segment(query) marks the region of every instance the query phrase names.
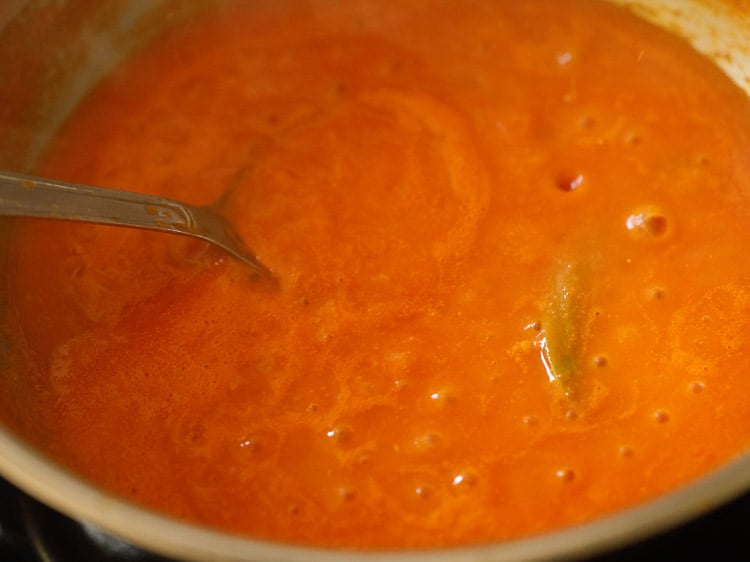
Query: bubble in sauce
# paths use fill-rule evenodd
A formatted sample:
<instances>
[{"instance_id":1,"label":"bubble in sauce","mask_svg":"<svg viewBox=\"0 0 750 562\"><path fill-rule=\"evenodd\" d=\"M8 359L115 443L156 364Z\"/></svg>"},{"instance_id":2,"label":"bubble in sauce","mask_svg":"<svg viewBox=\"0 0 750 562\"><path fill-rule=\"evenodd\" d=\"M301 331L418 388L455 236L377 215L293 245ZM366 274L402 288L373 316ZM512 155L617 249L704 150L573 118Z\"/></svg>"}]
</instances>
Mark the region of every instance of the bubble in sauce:
<instances>
[{"instance_id":1,"label":"bubble in sauce","mask_svg":"<svg viewBox=\"0 0 750 562\"><path fill-rule=\"evenodd\" d=\"M263 449L262 439L256 436L251 436L242 440L239 445L241 449L253 453L258 453Z\"/></svg>"},{"instance_id":2,"label":"bubble in sauce","mask_svg":"<svg viewBox=\"0 0 750 562\"><path fill-rule=\"evenodd\" d=\"M475 486L477 479L476 475L473 471L469 470L464 470L454 475L451 482L454 489L464 491L469 489Z\"/></svg>"},{"instance_id":3,"label":"bubble in sauce","mask_svg":"<svg viewBox=\"0 0 750 562\"><path fill-rule=\"evenodd\" d=\"M271 431L261 429L261 430L250 431L241 436L238 440L232 442L230 453L235 460L240 463L255 462L262 462L274 456L278 448L279 437Z\"/></svg>"},{"instance_id":4,"label":"bubble in sauce","mask_svg":"<svg viewBox=\"0 0 750 562\"><path fill-rule=\"evenodd\" d=\"M596 118L587 115L580 120L580 128L586 130L590 130L594 128L597 124Z\"/></svg>"},{"instance_id":5,"label":"bubble in sauce","mask_svg":"<svg viewBox=\"0 0 750 562\"><path fill-rule=\"evenodd\" d=\"M575 471L569 468L561 468L556 470L555 475L560 481L565 482L570 482L576 479L576 475Z\"/></svg>"},{"instance_id":6,"label":"bubble in sauce","mask_svg":"<svg viewBox=\"0 0 750 562\"><path fill-rule=\"evenodd\" d=\"M353 432L351 428L345 425L339 425L330 429L326 432L326 436L338 444L343 446L349 444L352 440Z\"/></svg>"},{"instance_id":7,"label":"bubble in sauce","mask_svg":"<svg viewBox=\"0 0 750 562\"><path fill-rule=\"evenodd\" d=\"M454 404L456 402L456 398L450 390L444 389L430 393L429 397L431 402L441 407L447 407Z\"/></svg>"},{"instance_id":8,"label":"bubble in sauce","mask_svg":"<svg viewBox=\"0 0 750 562\"><path fill-rule=\"evenodd\" d=\"M397 391L401 392L405 391L408 387L409 385L407 380L403 379L398 379L394 380L394 386Z\"/></svg>"},{"instance_id":9,"label":"bubble in sauce","mask_svg":"<svg viewBox=\"0 0 750 562\"><path fill-rule=\"evenodd\" d=\"M670 417L669 413L667 411L663 410L658 410L654 412L654 418L657 423L662 424L666 423L669 421Z\"/></svg>"},{"instance_id":10,"label":"bubble in sauce","mask_svg":"<svg viewBox=\"0 0 750 562\"><path fill-rule=\"evenodd\" d=\"M293 503L288 506L288 513L292 516L299 516L303 514L304 512L304 506L300 503Z\"/></svg>"},{"instance_id":11,"label":"bubble in sauce","mask_svg":"<svg viewBox=\"0 0 750 562\"><path fill-rule=\"evenodd\" d=\"M569 51L563 51L556 54L556 61L559 66L565 66L573 60L573 54Z\"/></svg>"},{"instance_id":12,"label":"bubble in sauce","mask_svg":"<svg viewBox=\"0 0 750 562\"><path fill-rule=\"evenodd\" d=\"M703 382L699 381L695 381L691 383L690 382L689 388L692 392L697 394L703 392L705 385Z\"/></svg>"},{"instance_id":13,"label":"bubble in sauce","mask_svg":"<svg viewBox=\"0 0 750 562\"><path fill-rule=\"evenodd\" d=\"M651 300L658 301L663 301L666 297L666 292L664 288L660 287L651 287L648 292L648 296Z\"/></svg>"},{"instance_id":14,"label":"bubble in sauce","mask_svg":"<svg viewBox=\"0 0 750 562\"><path fill-rule=\"evenodd\" d=\"M349 486L340 486L337 490L337 494L340 499L347 502L352 501L356 498L356 493L353 487Z\"/></svg>"},{"instance_id":15,"label":"bubble in sauce","mask_svg":"<svg viewBox=\"0 0 750 562\"><path fill-rule=\"evenodd\" d=\"M573 173L565 172L560 174L559 174L556 180L556 185L558 189L564 192L571 192L577 190L582 185L584 178L582 174L578 173Z\"/></svg>"},{"instance_id":16,"label":"bubble in sauce","mask_svg":"<svg viewBox=\"0 0 750 562\"><path fill-rule=\"evenodd\" d=\"M524 330L533 331L537 333L541 331L542 327L541 325L541 321L537 319L530 322L525 323L524 328Z\"/></svg>"},{"instance_id":17,"label":"bubble in sauce","mask_svg":"<svg viewBox=\"0 0 750 562\"><path fill-rule=\"evenodd\" d=\"M643 142L643 137L636 133L628 133L625 137L625 143L631 146L640 146Z\"/></svg>"},{"instance_id":18,"label":"bubble in sauce","mask_svg":"<svg viewBox=\"0 0 750 562\"><path fill-rule=\"evenodd\" d=\"M668 233L669 225L667 218L663 212L655 207L647 207L635 211L628 216L626 220L626 228L634 239L641 240L646 240L657 239L663 237Z\"/></svg>"}]
</instances>

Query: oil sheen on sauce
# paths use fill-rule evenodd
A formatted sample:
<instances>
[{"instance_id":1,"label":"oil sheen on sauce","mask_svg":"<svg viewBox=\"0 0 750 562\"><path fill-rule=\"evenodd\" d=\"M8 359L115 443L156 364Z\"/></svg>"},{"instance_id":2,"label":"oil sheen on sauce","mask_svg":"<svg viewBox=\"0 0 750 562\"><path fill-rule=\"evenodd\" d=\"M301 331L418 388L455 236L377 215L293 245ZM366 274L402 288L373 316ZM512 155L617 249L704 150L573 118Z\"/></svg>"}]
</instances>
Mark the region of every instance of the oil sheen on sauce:
<instances>
[{"instance_id":1,"label":"oil sheen on sauce","mask_svg":"<svg viewBox=\"0 0 750 562\"><path fill-rule=\"evenodd\" d=\"M750 101L715 68L680 41L604 3L582 0L341 2L237 2L206 14L141 50L86 97L50 147L38 173L60 179L156 193L201 205L218 202L249 244L280 279L280 289L253 280L244 266L198 241L123 229L38 221L17 224L6 332L13 352L0 381L3 419L65 465L127 499L188 520L256 537L307 544L364 548L432 547L511 539L583 522L666 493L744 452L750 441L750 260L745 259L750 235Z\"/></svg>"}]
</instances>

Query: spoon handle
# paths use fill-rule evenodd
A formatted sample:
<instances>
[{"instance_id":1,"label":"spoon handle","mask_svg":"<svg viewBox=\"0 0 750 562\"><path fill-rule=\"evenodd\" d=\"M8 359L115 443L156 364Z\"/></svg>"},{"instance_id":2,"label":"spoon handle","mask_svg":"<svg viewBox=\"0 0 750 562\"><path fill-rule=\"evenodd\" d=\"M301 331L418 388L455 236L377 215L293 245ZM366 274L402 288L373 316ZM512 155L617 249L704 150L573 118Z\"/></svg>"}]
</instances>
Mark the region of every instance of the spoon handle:
<instances>
[{"instance_id":1,"label":"spoon handle","mask_svg":"<svg viewBox=\"0 0 750 562\"><path fill-rule=\"evenodd\" d=\"M133 227L164 231L176 231L187 234L195 232L195 222L190 208L176 201L155 196L137 193L50 180L0 171L0 216L19 216L68 220Z\"/></svg>"},{"instance_id":2,"label":"spoon handle","mask_svg":"<svg viewBox=\"0 0 750 562\"><path fill-rule=\"evenodd\" d=\"M212 207L191 206L177 201L152 195L45 179L0 170L0 216L30 217L67 220L138 228L191 236L213 243L249 265L260 275L273 280L273 274L261 264L235 232L231 225Z\"/></svg>"}]
</instances>

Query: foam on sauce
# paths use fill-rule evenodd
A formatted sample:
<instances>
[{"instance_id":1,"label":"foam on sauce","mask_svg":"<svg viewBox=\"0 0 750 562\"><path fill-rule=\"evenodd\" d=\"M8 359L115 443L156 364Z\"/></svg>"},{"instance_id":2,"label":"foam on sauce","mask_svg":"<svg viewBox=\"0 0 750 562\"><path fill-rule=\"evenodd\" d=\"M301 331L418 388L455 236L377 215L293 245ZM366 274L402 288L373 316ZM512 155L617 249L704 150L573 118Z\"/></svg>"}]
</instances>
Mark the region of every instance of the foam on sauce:
<instances>
[{"instance_id":1,"label":"foam on sauce","mask_svg":"<svg viewBox=\"0 0 750 562\"><path fill-rule=\"evenodd\" d=\"M280 278L280 290L252 281L243 265L196 241L123 229L37 221L18 224L12 261L11 310L5 328L13 343L12 365L0 378L3 419L66 465L130 500L194 521L256 537L310 544L378 548L446 546L516 538L586 521L670 491L745 451L750 441L749 343L750 260L742 259L749 242L750 102L724 75L678 40L614 7L595 1L453 2L435 0L320 2L238 2L170 33L137 54L91 93L53 142L39 174L80 182L153 192L203 205L219 200L248 243Z\"/></svg>"}]
</instances>

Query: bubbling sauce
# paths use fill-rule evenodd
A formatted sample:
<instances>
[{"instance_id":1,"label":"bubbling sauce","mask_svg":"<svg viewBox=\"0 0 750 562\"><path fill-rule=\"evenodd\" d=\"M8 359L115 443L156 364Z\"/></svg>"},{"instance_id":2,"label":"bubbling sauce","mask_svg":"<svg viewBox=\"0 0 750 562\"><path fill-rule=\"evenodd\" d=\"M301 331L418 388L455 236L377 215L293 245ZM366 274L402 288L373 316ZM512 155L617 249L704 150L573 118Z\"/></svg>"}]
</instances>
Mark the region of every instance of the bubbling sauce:
<instances>
[{"instance_id":1,"label":"bubbling sauce","mask_svg":"<svg viewBox=\"0 0 750 562\"><path fill-rule=\"evenodd\" d=\"M138 52L85 98L50 147L38 174L79 182L152 192L198 204L217 203L280 281L280 289L254 280L244 266L205 244L176 237L105 227L28 220L16 226L6 333L13 352L0 380L3 420L68 467L128 500L192 521L250 536L297 543L362 548L440 547L510 539L584 522L671 491L744 452L750 443L750 260L742 258L750 244L750 101L721 72L679 40L608 4L583 0L505 2L283 0L234 4L210 11Z\"/></svg>"}]
</instances>

